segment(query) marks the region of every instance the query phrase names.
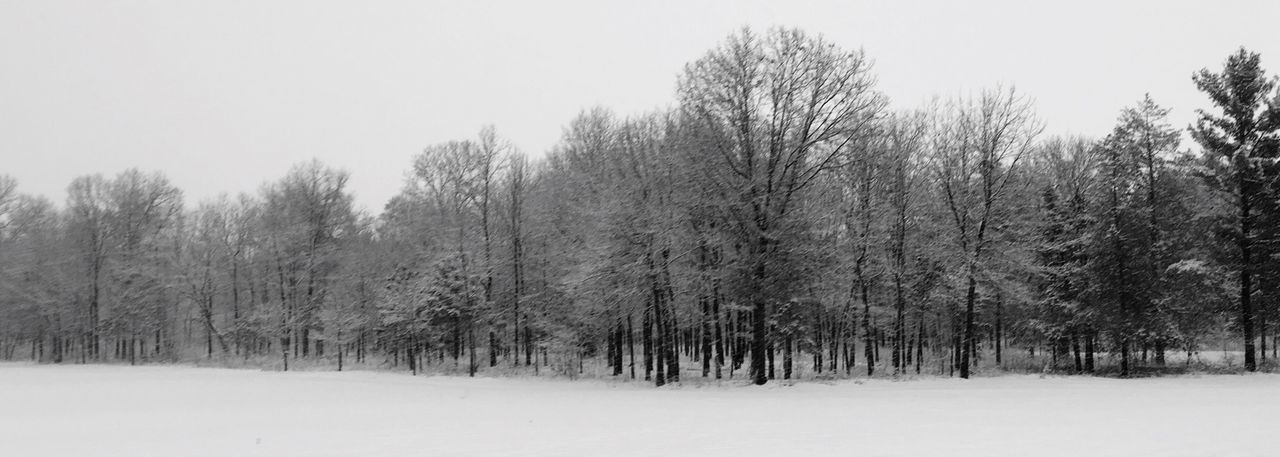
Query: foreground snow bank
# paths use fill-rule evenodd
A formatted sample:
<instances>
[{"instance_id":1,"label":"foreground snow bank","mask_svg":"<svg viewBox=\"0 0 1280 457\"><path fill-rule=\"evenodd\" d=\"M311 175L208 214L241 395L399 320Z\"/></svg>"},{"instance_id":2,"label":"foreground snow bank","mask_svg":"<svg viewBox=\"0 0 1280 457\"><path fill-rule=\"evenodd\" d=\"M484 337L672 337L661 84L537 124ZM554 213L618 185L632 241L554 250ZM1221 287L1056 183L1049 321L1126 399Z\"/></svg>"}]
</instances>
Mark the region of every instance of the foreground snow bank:
<instances>
[{"instance_id":1,"label":"foreground snow bank","mask_svg":"<svg viewBox=\"0 0 1280 457\"><path fill-rule=\"evenodd\" d=\"M178 367L0 365L0 455L133 456L213 455L220 456L580 455L635 456L674 455L710 456L793 455L928 456L1280 456L1280 375L1182 377L1130 380L1013 376L962 381L957 379L752 387L737 385L654 389L643 385L513 379L427 378L385 373L285 373Z\"/></svg>"}]
</instances>

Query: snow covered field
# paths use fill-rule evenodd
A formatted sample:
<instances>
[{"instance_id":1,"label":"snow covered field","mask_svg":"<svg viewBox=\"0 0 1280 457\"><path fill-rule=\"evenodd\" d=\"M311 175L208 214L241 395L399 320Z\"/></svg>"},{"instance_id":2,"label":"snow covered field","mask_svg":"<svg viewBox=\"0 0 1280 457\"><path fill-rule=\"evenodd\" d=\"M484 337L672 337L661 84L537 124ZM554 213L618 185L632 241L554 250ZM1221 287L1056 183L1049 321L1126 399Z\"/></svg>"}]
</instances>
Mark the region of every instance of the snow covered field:
<instances>
[{"instance_id":1,"label":"snow covered field","mask_svg":"<svg viewBox=\"0 0 1280 457\"><path fill-rule=\"evenodd\" d=\"M354 456L449 455L714 456L793 455L926 456L1280 456L1280 375L1232 375L1125 380L1061 377L1011 376L964 381L956 379L750 387L736 383L656 389L647 385L586 381L421 377L390 373L336 372L285 373L181 367L51 366L0 364L0 456Z\"/></svg>"}]
</instances>

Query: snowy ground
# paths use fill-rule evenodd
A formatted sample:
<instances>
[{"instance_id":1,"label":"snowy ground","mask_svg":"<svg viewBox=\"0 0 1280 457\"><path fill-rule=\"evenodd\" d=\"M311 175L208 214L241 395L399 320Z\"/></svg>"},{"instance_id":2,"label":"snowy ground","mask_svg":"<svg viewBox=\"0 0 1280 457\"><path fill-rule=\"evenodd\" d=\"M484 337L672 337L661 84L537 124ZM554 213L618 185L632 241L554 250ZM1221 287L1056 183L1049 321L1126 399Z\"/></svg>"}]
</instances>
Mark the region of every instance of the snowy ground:
<instances>
[{"instance_id":1,"label":"snowy ground","mask_svg":"<svg viewBox=\"0 0 1280 457\"><path fill-rule=\"evenodd\" d=\"M9 456L396 456L407 455L690 456L817 455L903 456L1280 456L1280 375L1231 375L1123 380L1088 378L1013 376L969 380L947 379L754 387L739 384L655 389L646 385L591 381L418 377L392 373L336 372L285 373L181 367L63 366L0 364L0 455Z\"/></svg>"}]
</instances>

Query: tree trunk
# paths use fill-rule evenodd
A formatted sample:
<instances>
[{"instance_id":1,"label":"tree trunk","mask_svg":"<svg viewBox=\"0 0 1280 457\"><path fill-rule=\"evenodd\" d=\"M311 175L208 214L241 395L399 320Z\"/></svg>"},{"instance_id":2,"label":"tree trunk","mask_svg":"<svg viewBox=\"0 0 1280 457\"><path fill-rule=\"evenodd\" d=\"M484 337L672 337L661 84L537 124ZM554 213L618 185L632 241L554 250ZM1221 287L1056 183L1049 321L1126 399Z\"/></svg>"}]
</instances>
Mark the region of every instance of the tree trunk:
<instances>
[{"instance_id":1,"label":"tree trunk","mask_svg":"<svg viewBox=\"0 0 1280 457\"><path fill-rule=\"evenodd\" d=\"M1003 367L1002 359L1003 339L1003 335L1002 296L997 292L995 315L995 333L994 337L995 343L994 349L995 353L995 360L998 367Z\"/></svg>"},{"instance_id":2,"label":"tree trunk","mask_svg":"<svg viewBox=\"0 0 1280 457\"><path fill-rule=\"evenodd\" d=\"M710 376L712 360L712 332L711 328L712 324L711 307L710 301L708 297L704 295L699 298L702 310L701 340L700 343L700 359L702 367L702 377L706 378Z\"/></svg>"},{"instance_id":3,"label":"tree trunk","mask_svg":"<svg viewBox=\"0 0 1280 457\"><path fill-rule=\"evenodd\" d=\"M712 302L714 325L715 375L715 379L722 379L722 368L725 362L725 357L724 352L725 348L725 344L722 331L722 325L720 317L720 305L718 283L714 290L712 298Z\"/></svg>"},{"instance_id":4,"label":"tree trunk","mask_svg":"<svg viewBox=\"0 0 1280 457\"><path fill-rule=\"evenodd\" d=\"M669 267L669 251L665 248L662 253L663 261L662 265L664 302L662 313L667 321L664 325L670 338L663 343L668 363L667 377L668 382L680 382L680 374L679 326L675 312L675 303L674 294Z\"/></svg>"},{"instance_id":5,"label":"tree trunk","mask_svg":"<svg viewBox=\"0 0 1280 457\"><path fill-rule=\"evenodd\" d=\"M973 337L976 294L976 265L971 263L968 268L968 282L966 294L963 335L961 343L961 354L959 364L960 378L967 379L970 375L970 365L972 357L972 345L974 341Z\"/></svg>"},{"instance_id":6,"label":"tree trunk","mask_svg":"<svg viewBox=\"0 0 1280 457\"><path fill-rule=\"evenodd\" d=\"M925 331L924 314L922 309L918 322L918 331L915 362L915 373L920 375L921 371L923 358L923 349L925 338Z\"/></svg>"},{"instance_id":7,"label":"tree trunk","mask_svg":"<svg viewBox=\"0 0 1280 457\"><path fill-rule=\"evenodd\" d=\"M752 301L751 326L752 330L750 374L754 385L763 385L767 382L766 363L767 340L765 335L767 306L762 290L756 290ZM762 236L758 238L758 249L753 272L754 287L758 289L763 287L767 278L764 258L769 250L769 240Z\"/></svg>"},{"instance_id":8,"label":"tree trunk","mask_svg":"<svg viewBox=\"0 0 1280 457\"><path fill-rule=\"evenodd\" d=\"M1265 364L1267 356L1267 333L1266 308L1264 304L1260 308L1257 314L1259 323L1259 338L1260 346L1259 348L1260 360Z\"/></svg>"},{"instance_id":9,"label":"tree trunk","mask_svg":"<svg viewBox=\"0 0 1280 457\"><path fill-rule=\"evenodd\" d=\"M905 301L902 280L900 273L895 272L894 276L895 288L895 313L894 330L892 354L892 362L895 375L902 373L904 370L903 360L904 356L905 322Z\"/></svg>"},{"instance_id":10,"label":"tree trunk","mask_svg":"<svg viewBox=\"0 0 1280 457\"><path fill-rule=\"evenodd\" d=\"M418 358L415 353L413 340L411 340L405 348L405 358L411 371L411 375L417 376L418 368Z\"/></svg>"},{"instance_id":11,"label":"tree trunk","mask_svg":"<svg viewBox=\"0 0 1280 457\"><path fill-rule=\"evenodd\" d=\"M1121 358L1121 368L1120 377L1129 377L1130 359L1130 353L1129 340L1127 336L1121 338L1120 342Z\"/></svg>"},{"instance_id":12,"label":"tree trunk","mask_svg":"<svg viewBox=\"0 0 1280 457\"><path fill-rule=\"evenodd\" d=\"M1079 335L1077 333L1073 332L1071 336L1071 344L1074 357L1074 368L1077 373L1083 372L1083 366L1081 356L1081 348Z\"/></svg>"},{"instance_id":13,"label":"tree trunk","mask_svg":"<svg viewBox=\"0 0 1280 457\"><path fill-rule=\"evenodd\" d=\"M532 330L530 325L527 321L524 328L525 352L525 365L528 366L534 362L532 361L535 348L533 339Z\"/></svg>"},{"instance_id":14,"label":"tree trunk","mask_svg":"<svg viewBox=\"0 0 1280 457\"><path fill-rule=\"evenodd\" d=\"M644 363L644 381L651 381L654 368L653 334L652 311L651 307L645 310L642 320L642 347Z\"/></svg>"},{"instance_id":15,"label":"tree trunk","mask_svg":"<svg viewBox=\"0 0 1280 457\"><path fill-rule=\"evenodd\" d=\"M1094 363L1095 341L1096 336L1091 332L1086 335L1085 344L1085 371L1092 373L1095 368Z\"/></svg>"},{"instance_id":16,"label":"tree trunk","mask_svg":"<svg viewBox=\"0 0 1280 457\"><path fill-rule=\"evenodd\" d=\"M622 375L623 354L622 352L624 327L620 318L616 322L612 336L612 345L614 348L613 375L618 376Z\"/></svg>"},{"instance_id":17,"label":"tree trunk","mask_svg":"<svg viewBox=\"0 0 1280 457\"><path fill-rule=\"evenodd\" d=\"M1240 221L1241 231L1238 242L1241 256L1240 273L1240 290L1241 324L1244 340L1244 357L1245 369L1252 372L1257 370L1255 354L1253 323L1253 311L1251 305L1252 277L1252 268L1251 257L1252 249L1250 236L1251 222L1249 195L1245 187L1244 178L1240 177L1240 196L1241 214Z\"/></svg>"},{"instance_id":18,"label":"tree trunk","mask_svg":"<svg viewBox=\"0 0 1280 457\"><path fill-rule=\"evenodd\" d=\"M491 368L497 366L497 356L499 351L496 337L496 333L491 327L488 333L489 339L489 365Z\"/></svg>"},{"instance_id":19,"label":"tree trunk","mask_svg":"<svg viewBox=\"0 0 1280 457\"><path fill-rule=\"evenodd\" d=\"M472 325L468 325L467 337L469 344L469 376L474 377L477 370L476 349L475 333Z\"/></svg>"},{"instance_id":20,"label":"tree trunk","mask_svg":"<svg viewBox=\"0 0 1280 457\"><path fill-rule=\"evenodd\" d=\"M654 379L655 385L660 387L666 383L666 367L667 363L666 358L667 354L666 347L666 334L665 325L657 295L661 293L655 289L654 315L655 334L654 332L655 372Z\"/></svg>"},{"instance_id":21,"label":"tree trunk","mask_svg":"<svg viewBox=\"0 0 1280 457\"><path fill-rule=\"evenodd\" d=\"M874 374L875 360L876 359L874 349L875 345L874 338L871 326L869 302L869 294L868 287L862 276L861 268L859 268L859 279L860 295L863 305L863 323L865 351L864 358L867 365L867 372L868 378Z\"/></svg>"},{"instance_id":22,"label":"tree trunk","mask_svg":"<svg viewBox=\"0 0 1280 457\"><path fill-rule=\"evenodd\" d=\"M772 380L775 379L775 347L771 337L767 345L768 373L768 379ZM770 331L771 335L775 329L771 327Z\"/></svg>"},{"instance_id":23,"label":"tree trunk","mask_svg":"<svg viewBox=\"0 0 1280 457\"><path fill-rule=\"evenodd\" d=\"M783 367L784 379L787 380L791 379L793 370L793 337L788 333L784 338Z\"/></svg>"},{"instance_id":24,"label":"tree trunk","mask_svg":"<svg viewBox=\"0 0 1280 457\"><path fill-rule=\"evenodd\" d=\"M627 316L626 342L629 358L629 373L632 380L636 379L634 341L634 332L632 324L632 317L630 313Z\"/></svg>"}]
</instances>

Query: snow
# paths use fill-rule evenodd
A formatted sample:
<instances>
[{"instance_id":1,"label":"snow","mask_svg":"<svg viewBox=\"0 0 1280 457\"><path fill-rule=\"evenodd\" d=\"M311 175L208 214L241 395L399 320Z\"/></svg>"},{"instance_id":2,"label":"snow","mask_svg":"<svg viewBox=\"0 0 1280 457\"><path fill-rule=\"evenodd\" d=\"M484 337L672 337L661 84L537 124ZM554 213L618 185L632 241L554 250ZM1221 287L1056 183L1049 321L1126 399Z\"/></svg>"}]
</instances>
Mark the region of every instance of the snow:
<instances>
[{"instance_id":1,"label":"snow","mask_svg":"<svg viewBox=\"0 0 1280 457\"><path fill-rule=\"evenodd\" d=\"M747 386L739 382L655 389L644 383L449 377L414 377L397 373L355 372L271 372L185 367L0 365L0 456L361 456L442 455L655 456L850 455L873 456L1256 456L1280 454L1280 375L1207 375L1125 380L1079 377L1006 376L968 380L938 379Z\"/></svg>"}]
</instances>

